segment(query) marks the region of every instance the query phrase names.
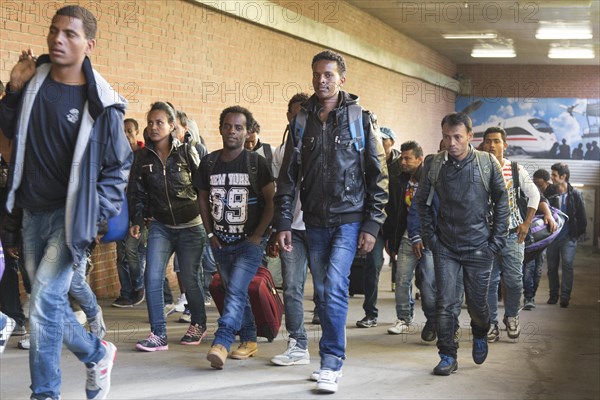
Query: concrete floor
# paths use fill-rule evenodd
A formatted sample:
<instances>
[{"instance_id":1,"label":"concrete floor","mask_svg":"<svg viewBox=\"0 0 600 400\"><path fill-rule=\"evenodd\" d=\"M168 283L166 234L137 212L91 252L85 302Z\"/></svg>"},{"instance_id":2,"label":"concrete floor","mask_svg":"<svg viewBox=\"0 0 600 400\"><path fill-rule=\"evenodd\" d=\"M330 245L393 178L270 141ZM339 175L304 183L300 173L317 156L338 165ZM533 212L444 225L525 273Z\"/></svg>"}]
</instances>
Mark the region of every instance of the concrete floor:
<instances>
[{"instance_id":1,"label":"concrete floor","mask_svg":"<svg viewBox=\"0 0 600 400\"><path fill-rule=\"evenodd\" d=\"M358 330L353 323L363 317L362 296L351 297L347 329L348 346L344 372L336 398L433 399L599 399L600 392L599 251L588 246L577 251L574 293L568 309L547 305L547 281L545 270L538 296L538 306L535 310L521 312L522 335L516 340L507 339L505 330L501 331L501 341L490 345L488 360L481 366L475 365L471 358L468 315L464 309L461 317L462 333L459 352L459 371L449 377L433 376L432 369L439 361L435 344L421 342L419 331L408 335L389 336L385 330L395 319L393 294L390 290L390 268L384 267L380 284L379 327ZM272 343L260 342L258 356L245 361L229 360L222 372L210 368L205 358L211 340L198 346L182 346L177 343L188 326L176 322L177 314L170 317L168 328L170 348L167 352L141 353L133 349L135 342L147 335L149 329L145 305L129 309L115 309L107 301L101 301L109 331L106 338L117 344L119 350L112 376L111 399L267 399L293 399L320 396L312 392L315 384L307 379L311 371L319 367L318 350L319 327L308 324L312 359L310 365L286 367L271 366L270 357L283 351L286 345L284 327L280 336ZM0 361L0 398L4 400L29 398L28 352L16 349L17 338L13 338ZM80 399L84 397L85 374L83 365L65 348L62 357L62 399ZM216 308L212 306L207 309L211 332L215 330ZM414 319L419 328L424 324L423 314L419 309ZM310 310L310 285L305 304ZM304 320L310 321L311 313L307 312Z\"/></svg>"}]
</instances>

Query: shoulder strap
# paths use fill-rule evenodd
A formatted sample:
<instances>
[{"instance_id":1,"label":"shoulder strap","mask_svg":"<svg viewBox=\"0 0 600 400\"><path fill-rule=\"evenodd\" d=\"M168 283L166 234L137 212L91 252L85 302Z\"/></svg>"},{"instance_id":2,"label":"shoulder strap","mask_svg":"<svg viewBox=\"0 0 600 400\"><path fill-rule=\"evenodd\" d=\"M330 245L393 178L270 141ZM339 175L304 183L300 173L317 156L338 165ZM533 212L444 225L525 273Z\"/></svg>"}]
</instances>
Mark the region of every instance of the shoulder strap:
<instances>
[{"instance_id":1,"label":"shoulder strap","mask_svg":"<svg viewBox=\"0 0 600 400\"><path fill-rule=\"evenodd\" d=\"M247 169L249 177L250 184L254 192L260 197L262 196L262 188L258 188L258 159L260 156L255 152L251 151L247 151Z\"/></svg>"},{"instance_id":2,"label":"shoulder strap","mask_svg":"<svg viewBox=\"0 0 600 400\"><path fill-rule=\"evenodd\" d=\"M307 123L308 115L305 109L300 109L295 118L294 131L295 134L293 138L295 140L297 140L296 147L300 148L302 140Z\"/></svg>"},{"instance_id":3,"label":"shoulder strap","mask_svg":"<svg viewBox=\"0 0 600 400\"><path fill-rule=\"evenodd\" d=\"M356 149L359 154L366 144L366 141L364 133L363 116L363 108L357 104L354 104L347 107L348 109L348 115L349 127L352 138Z\"/></svg>"},{"instance_id":4,"label":"shoulder strap","mask_svg":"<svg viewBox=\"0 0 600 400\"><path fill-rule=\"evenodd\" d=\"M518 163L514 161L511 161L511 170L513 182L513 185L517 198L521 198L520 188L520 184L518 167Z\"/></svg>"},{"instance_id":5,"label":"shoulder strap","mask_svg":"<svg viewBox=\"0 0 600 400\"><path fill-rule=\"evenodd\" d=\"M273 162L273 155L271 145L267 144L263 144L264 155L270 168L271 167Z\"/></svg>"},{"instance_id":6,"label":"shoulder strap","mask_svg":"<svg viewBox=\"0 0 600 400\"><path fill-rule=\"evenodd\" d=\"M491 155L488 153L475 150L475 153L480 174L486 191L490 194L490 185L492 166Z\"/></svg>"},{"instance_id":7,"label":"shoulder strap","mask_svg":"<svg viewBox=\"0 0 600 400\"><path fill-rule=\"evenodd\" d=\"M426 203L427 207L432 205L435 192L435 188L441 168L445 158L446 152L442 151L434 155L427 175L430 182L430 191Z\"/></svg>"},{"instance_id":8,"label":"shoulder strap","mask_svg":"<svg viewBox=\"0 0 600 400\"><path fill-rule=\"evenodd\" d=\"M216 150L218 151L211 152L208 156L206 161L208 170L208 179L209 177L209 180L215 165L221 154L221 150Z\"/></svg>"}]
</instances>

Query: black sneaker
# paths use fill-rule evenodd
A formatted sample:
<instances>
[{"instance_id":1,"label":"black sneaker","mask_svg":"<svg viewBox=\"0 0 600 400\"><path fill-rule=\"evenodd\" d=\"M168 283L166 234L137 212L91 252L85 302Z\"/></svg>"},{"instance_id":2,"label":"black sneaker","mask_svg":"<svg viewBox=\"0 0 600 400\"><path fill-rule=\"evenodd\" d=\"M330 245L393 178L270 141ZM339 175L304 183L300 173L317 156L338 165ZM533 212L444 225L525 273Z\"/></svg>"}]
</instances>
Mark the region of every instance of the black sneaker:
<instances>
[{"instance_id":1,"label":"black sneaker","mask_svg":"<svg viewBox=\"0 0 600 400\"><path fill-rule=\"evenodd\" d=\"M206 327L198 324L190 324L190 325L185 335L180 339L180 344L185 345L199 345L204 338L206 337L207 333Z\"/></svg>"},{"instance_id":2,"label":"black sneaker","mask_svg":"<svg viewBox=\"0 0 600 400\"><path fill-rule=\"evenodd\" d=\"M138 341L136 345L136 349L146 352L164 351L168 350L167 336L165 335L160 336L153 333L151 333L148 338Z\"/></svg>"},{"instance_id":3,"label":"black sneaker","mask_svg":"<svg viewBox=\"0 0 600 400\"><path fill-rule=\"evenodd\" d=\"M561 299L560 302L560 307L563 308L567 308L569 305L569 300L567 299Z\"/></svg>"},{"instance_id":4,"label":"black sneaker","mask_svg":"<svg viewBox=\"0 0 600 400\"><path fill-rule=\"evenodd\" d=\"M456 372L458 368L457 360L451 356L440 354L441 359L437 366L434 368L433 373L436 375L444 376L448 376L452 373Z\"/></svg>"},{"instance_id":5,"label":"black sneaker","mask_svg":"<svg viewBox=\"0 0 600 400\"><path fill-rule=\"evenodd\" d=\"M142 288L138 290L133 290L132 295L133 295L132 304L134 306L141 304L145 299L145 290L146 289Z\"/></svg>"},{"instance_id":6,"label":"black sneaker","mask_svg":"<svg viewBox=\"0 0 600 400\"><path fill-rule=\"evenodd\" d=\"M536 308L535 301L533 298L527 299L527 297L524 301L523 311L524 310L525 310L529 311L535 308Z\"/></svg>"},{"instance_id":7,"label":"black sneaker","mask_svg":"<svg viewBox=\"0 0 600 400\"><path fill-rule=\"evenodd\" d=\"M552 305L557 304L558 300L558 298L556 297L552 297L552 296L547 300L547 304L548 304Z\"/></svg>"},{"instance_id":8,"label":"black sneaker","mask_svg":"<svg viewBox=\"0 0 600 400\"><path fill-rule=\"evenodd\" d=\"M313 313L313 317L311 323L314 325L320 325L320 318L317 312Z\"/></svg>"},{"instance_id":9,"label":"black sneaker","mask_svg":"<svg viewBox=\"0 0 600 400\"><path fill-rule=\"evenodd\" d=\"M133 307L133 300L124 298L121 296L117 298L112 304L113 307L122 308L126 308Z\"/></svg>"},{"instance_id":10,"label":"black sneaker","mask_svg":"<svg viewBox=\"0 0 600 400\"><path fill-rule=\"evenodd\" d=\"M434 341L437 337L434 324L432 322L428 321L427 321L421 333L421 337L423 341L430 342Z\"/></svg>"},{"instance_id":11,"label":"black sneaker","mask_svg":"<svg viewBox=\"0 0 600 400\"><path fill-rule=\"evenodd\" d=\"M476 364L482 364L486 360L488 353L488 343L485 337L478 339L473 339L473 344L472 355L473 359Z\"/></svg>"},{"instance_id":12,"label":"black sneaker","mask_svg":"<svg viewBox=\"0 0 600 400\"><path fill-rule=\"evenodd\" d=\"M377 319L378 318L365 316L364 318L356 322L356 326L360 328L367 328L376 327L377 325Z\"/></svg>"}]
</instances>

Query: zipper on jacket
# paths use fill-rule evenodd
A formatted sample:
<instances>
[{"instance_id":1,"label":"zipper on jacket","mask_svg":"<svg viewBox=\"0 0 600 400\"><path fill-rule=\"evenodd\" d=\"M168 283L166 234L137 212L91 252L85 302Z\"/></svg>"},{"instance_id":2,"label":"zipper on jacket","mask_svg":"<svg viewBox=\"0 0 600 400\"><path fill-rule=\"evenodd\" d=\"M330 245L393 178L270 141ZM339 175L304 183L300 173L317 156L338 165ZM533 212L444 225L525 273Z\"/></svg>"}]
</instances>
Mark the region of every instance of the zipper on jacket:
<instances>
[{"instance_id":1,"label":"zipper on jacket","mask_svg":"<svg viewBox=\"0 0 600 400\"><path fill-rule=\"evenodd\" d=\"M321 179L322 187L322 192L325 196L324 200L322 203L322 216L328 221L327 214L327 204L326 193L327 193L325 185L326 179L326 167L325 163L326 157L326 152L328 151L327 146L328 146L326 134L327 124L326 120L322 125L322 131L321 135L322 145L323 150L321 151L320 158L321 156L322 173L323 175Z\"/></svg>"},{"instance_id":2,"label":"zipper on jacket","mask_svg":"<svg viewBox=\"0 0 600 400\"><path fill-rule=\"evenodd\" d=\"M149 148L149 150L153 152L157 157L159 161L163 167L163 173L166 197L169 208L170 213L173 221L173 225L177 225L176 222L174 214L173 215L172 205L170 201L167 184L166 171L166 162L164 163L163 164L162 160L158 154L154 150ZM172 148L171 151L168 156L167 159L169 158L172 152Z\"/></svg>"}]
</instances>

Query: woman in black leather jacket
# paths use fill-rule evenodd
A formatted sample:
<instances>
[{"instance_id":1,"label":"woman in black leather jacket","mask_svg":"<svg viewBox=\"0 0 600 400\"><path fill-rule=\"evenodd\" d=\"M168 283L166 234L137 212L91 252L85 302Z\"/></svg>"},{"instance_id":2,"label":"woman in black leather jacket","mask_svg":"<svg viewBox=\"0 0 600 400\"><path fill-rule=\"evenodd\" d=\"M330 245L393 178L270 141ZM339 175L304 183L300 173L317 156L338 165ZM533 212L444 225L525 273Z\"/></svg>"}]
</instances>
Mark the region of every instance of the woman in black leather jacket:
<instances>
[{"instance_id":1,"label":"woman in black leather jacket","mask_svg":"<svg viewBox=\"0 0 600 400\"><path fill-rule=\"evenodd\" d=\"M137 155L129 190L131 201L130 207L131 223L130 233L134 238L139 236L140 228L145 220L149 220L149 227L145 281L147 304L151 328L151 333L147 338L138 342L136 348L141 351L155 351L168 350L165 316L163 312L164 307L163 284L167 263L173 252L177 253L183 284L191 313L191 323L187 332L179 342L183 345L198 345L206 335L206 316L203 291L197 279L201 266L202 253L206 237L200 216L196 190L191 183L198 170L200 160L195 147L179 142L174 136L176 129L175 111L166 103L158 102L153 104L147 116L147 132L149 140L145 148L141 149Z\"/></svg>"}]
</instances>

